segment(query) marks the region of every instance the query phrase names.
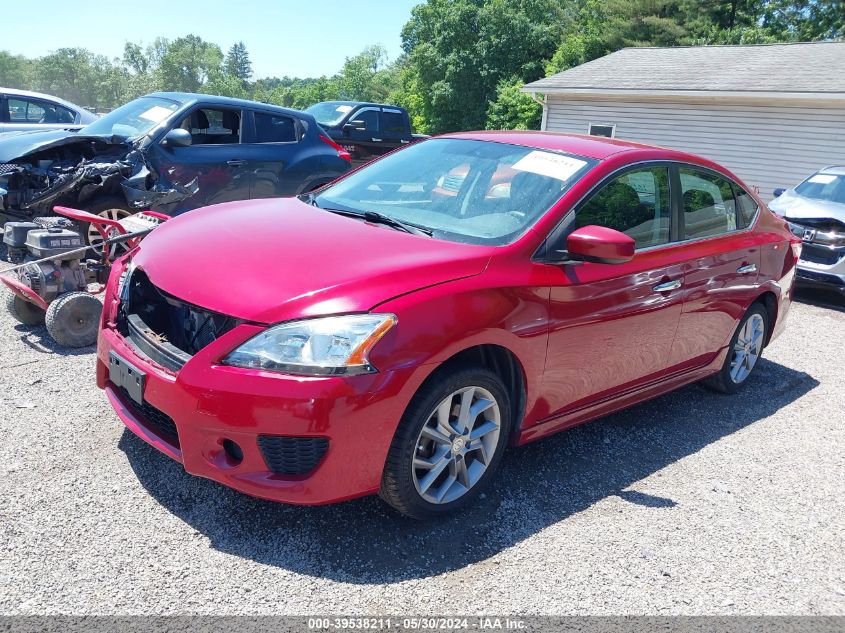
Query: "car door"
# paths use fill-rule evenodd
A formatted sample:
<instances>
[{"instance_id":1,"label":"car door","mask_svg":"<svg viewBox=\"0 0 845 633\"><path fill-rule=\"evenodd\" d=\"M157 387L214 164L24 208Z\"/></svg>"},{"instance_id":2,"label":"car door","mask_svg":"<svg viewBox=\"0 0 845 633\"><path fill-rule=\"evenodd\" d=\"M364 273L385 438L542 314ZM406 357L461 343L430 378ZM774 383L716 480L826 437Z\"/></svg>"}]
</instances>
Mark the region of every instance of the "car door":
<instances>
[{"instance_id":1,"label":"car door","mask_svg":"<svg viewBox=\"0 0 845 633\"><path fill-rule=\"evenodd\" d=\"M247 126L251 124L242 154L250 174L250 198L286 197L298 194L303 186L321 172L322 155L309 145L302 123L294 116L276 112L254 110L248 111Z\"/></svg>"},{"instance_id":2,"label":"car door","mask_svg":"<svg viewBox=\"0 0 845 633\"><path fill-rule=\"evenodd\" d=\"M762 248L756 233L746 230L747 219L737 205L735 192L739 187L720 174L698 166L681 164L672 167L673 180L679 192L679 235L687 256L684 265L684 304L670 362L677 369L692 368L710 362L729 341L739 320L757 295L757 280Z\"/></svg>"},{"instance_id":3,"label":"car door","mask_svg":"<svg viewBox=\"0 0 845 633\"><path fill-rule=\"evenodd\" d=\"M395 108L383 107L379 116L379 134L377 138L381 138L381 144L376 150L379 155L383 155L401 146L410 142L410 126L407 117L403 111Z\"/></svg>"},{"instance_id":4,"label":"car door","mask_svg":"<svg viewBox=\"0 0 845 633\"><path fill-rule=\"evenodd\" d=\"M353 166L357 166L368 162L381 155L381 144L383 140L380 134L380 108L373 106L366 106L356 110L350 114L343 126L343 133L344 137L341 143L351 154Z\"/></svg>"},{"instance_id":5,"label":"car door","mask_svg":"<svg viewBox=\"0 0 845 633\"><path fill-rule=\"evenodd\" d=\"M550 329L544 385L550 416L562 415L658 379L665 373L682 308L683 255L674 243L676 231L672 221L672 199L668 165L651 164L627 169L608 178L567 217L566 234L582 226L599 225L622 231L636 240L634 258L625 264L577 263L555 266L551 273L550 304Z\"/></svg>"},{"instance_id":6,"label":"car door","mask_svg":"<svg viewBox=\"0 0 845 633\"><path fill-rule=\"evenodd\" d=\"M149 156L153 166L158 172L164 186L175 186L196 192L164 211L176 213L207 205L249 198L251 180L241 142L243 117L242 109L200 104L192 109L174 125L190 132L192 139L191 145L172 147L161 141L153 146Z\"/></svg>"}]
</instances>

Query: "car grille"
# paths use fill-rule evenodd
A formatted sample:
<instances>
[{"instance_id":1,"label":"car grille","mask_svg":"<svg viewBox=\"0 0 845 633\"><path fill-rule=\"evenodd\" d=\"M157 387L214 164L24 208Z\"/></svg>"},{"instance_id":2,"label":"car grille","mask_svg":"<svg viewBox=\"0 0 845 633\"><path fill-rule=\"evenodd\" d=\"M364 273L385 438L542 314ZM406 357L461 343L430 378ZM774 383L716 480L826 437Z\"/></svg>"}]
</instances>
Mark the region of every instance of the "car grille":
<instances>
[{"instance_id":1,"label":"car grille","mask_svg":"<svg viewBox=\"0 0 845 633\"><path fill-rule=\"evenodd\" d=\"M817 246L813 244L804 242L800 259L804 261L810 262L823 265L833 265L837 263L841 257L841 253L831 249L824 247Z\"/></svg>"},{"instance_id":2,"label":"car grille","mask_svg":"<svg viewBox=\"0 0 845 633\"><path fill-rule=\"evenodd\" d=\"M148 356L152 353L150 348L157 348L170 363L161 362L175 372L192 356L221 336L240 324L242 320L212 312L179 300L165 293L154 286L143 271L135 270L127 281L129 285L128 298L122 305L118 318L118 330L124 337L145 338L144 351ZM132 315L138 317L134 328L129 327Z\"/></svg>"},{"instance_id":3,"label":"car grille","mask_svg":"<svg viewBox=\"0 0 845 633\"><path fill-rule=\"evenodd\" d=\"M258 439L258 444L268 468L273 472L280 475L300 475L308 473L316 467L324 455L328 447L328 439L316 437L299 437L260 435Z\"/></svg>"},{"instance_id":4,"label":"car grille","mask_svg":"<svg viewBox=\"0 0 845 633\"><path fill-rule=\"evenodd\" d=\"M127 390L121 387L117 389L125 405L134 410L138 419L164 439L178 448L180 446L177 428L172 418L144 400L144 404L139 404L131 398Z\"/></svg>"}]
</instances>

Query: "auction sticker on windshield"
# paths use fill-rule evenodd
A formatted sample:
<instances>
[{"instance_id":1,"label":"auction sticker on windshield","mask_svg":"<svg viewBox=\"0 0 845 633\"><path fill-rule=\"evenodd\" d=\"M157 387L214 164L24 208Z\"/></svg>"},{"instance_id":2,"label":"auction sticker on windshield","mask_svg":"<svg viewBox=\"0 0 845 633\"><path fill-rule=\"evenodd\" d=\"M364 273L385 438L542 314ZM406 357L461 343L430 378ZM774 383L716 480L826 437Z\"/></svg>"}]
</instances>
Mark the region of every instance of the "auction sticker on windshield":
<instances>
[{"instance_id":1,"label":"auction sticker on windshield","mask_svg":"<svg viewBox=\"0 0 845 633\"><path fill-rule=\"evenodd\" d=\"M529 153L513 165L513 169L532 173L564 181L569 179L586 165L586 161L563 155L544 151L535 150Z\"/></svg>"},{"instance_id":2,"label":"auction sticker on windshield","mask_svg":"<svg viewBox=\"0 0 845 633\"><path fill-rule=\"evenodd\" d=\"M169 115L173 111L165 107L156 105L155 105L139 115L139 117L153 122L157 122L161 121Z\"/></svg>"}]
</instances>

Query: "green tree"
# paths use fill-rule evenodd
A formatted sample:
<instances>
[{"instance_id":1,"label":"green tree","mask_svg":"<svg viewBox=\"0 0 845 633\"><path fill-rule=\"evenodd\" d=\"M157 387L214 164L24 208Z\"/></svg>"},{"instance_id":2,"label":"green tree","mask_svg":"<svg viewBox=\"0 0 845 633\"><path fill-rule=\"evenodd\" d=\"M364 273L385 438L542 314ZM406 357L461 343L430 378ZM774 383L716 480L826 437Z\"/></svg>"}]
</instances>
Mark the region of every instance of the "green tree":
<instances>
[{"instance_id":1,"label":"green tree","mask_svg":"<svg viewBox=\"0 0 845 633\"><path fill-rule=\"evenodd\" d=\"M497 97L488 108L486 125L488 129L534 130L540 128L542 113L542 107L528 95L520 91L525 82L517 78L512 78L508 80L502 80L497 87Z\"/></svg>"},{"instance_id":2,"label":"green tree","mask_svg":"<svg viewBox=\"0 0 845 633\"><path fill-rule=\"evenodd\" d=\"M192 92L199 92L211 74L216 71L220 71L223 57L220 47L215 44L206 42L196 35L189 35L175 40L167 46L163 54L158 68L159 84L165 90Z\"/></svg>"},{"instance_id":3,"label":"green tree","mask_svg":"<svg viewBox=\"0 0 845 633\"><path fill-rule=\"evenodd\" d=\"M252 75L252 65L245 44L241 41L232 45L228 51L224 63L225 70L228 75L238 78L246 86Z\"/></svg>"},{"instance_id":4,"label":"green tree","mask_svg":"<svg viewBox=\"0 0 845 633\"><path fill-rule=\"evenodd\" d=\"M13 55L5 51L0 51L0 86L12 88L24 89L31 84L31 76L33 63L24 57L19 55Z\"/></svg>"},{"instance_id":5,"label":"green tree","mask_svg":"<svg viewBox=\"0 0 845 633\"><path fill-rule=\"evenodd\" d=\"M422 121L422 129L439 132L484 128L489 104L497 99L499 83L514 76L525 82L543 77L545 65L559 44L566 15L562 0L429 0L424 4L416 6L402 32L403 47L411 69L405 77L405 83L417 91L410 99L420 105L414 116Z\"/></svg>"}]
</instances>

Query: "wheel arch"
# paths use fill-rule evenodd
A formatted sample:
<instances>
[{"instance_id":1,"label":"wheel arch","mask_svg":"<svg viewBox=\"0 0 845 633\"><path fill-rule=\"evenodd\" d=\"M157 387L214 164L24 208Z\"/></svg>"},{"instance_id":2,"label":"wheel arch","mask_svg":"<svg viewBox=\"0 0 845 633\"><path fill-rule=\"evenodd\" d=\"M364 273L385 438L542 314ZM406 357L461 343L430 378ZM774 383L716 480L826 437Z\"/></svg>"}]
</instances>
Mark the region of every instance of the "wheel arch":
<instances>
[{"instance_id":1,"label":"wheel arch","mask_svg":"<svg viewBox=\"0 0 845 633\"><path fill-rule=\"evenodd\" d=\"M423 389L431 380L445 372L450 372L470 366L480 366L491 370L501 378L511 396L510 409L512 423L511 430L511 440L515 440L519 434L525 413L527 397L527 382L525 369L516 354L507 347L492 343L483 343L470 346L454 353L436 366L422 382L416 391Z\"/></svg>"},{"instance_id":2,"label":"wheel arch","mask_svg":"<svg viewBox=\"0 0 845 633\"><path fill-rule=\"evenodd\" d=\"M768 319L768 325L766 333L765 346L769 345L773 331L774 331L778 315L778 300L774 292L770 290L766 290L757 297L751 305L760 304L765 308Z\"/></svg>"}]
</instances>

